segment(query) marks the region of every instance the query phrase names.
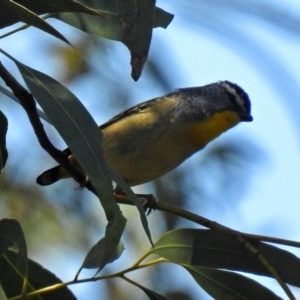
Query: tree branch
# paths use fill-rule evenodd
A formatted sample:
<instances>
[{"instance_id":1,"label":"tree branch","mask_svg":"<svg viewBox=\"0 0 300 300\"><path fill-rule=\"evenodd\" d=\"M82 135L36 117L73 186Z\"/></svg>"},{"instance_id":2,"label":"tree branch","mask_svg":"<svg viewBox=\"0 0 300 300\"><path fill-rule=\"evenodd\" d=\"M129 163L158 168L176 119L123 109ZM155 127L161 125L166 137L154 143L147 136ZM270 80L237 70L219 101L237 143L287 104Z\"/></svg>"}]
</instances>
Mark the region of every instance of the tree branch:
<instances>
[{"instance_id":1,"label":"tree branch","mask_svg":"<svg viewBox=\"0 0 300 300\"><path fill-rule=\"evenodd\" d=\"M27 91L8 71L3 65L0 60L0 76L8 87L11 89L15 96L19 99L20 103L26 112L34 131L41 146L46 152L68 172L74 179L77 182L82 186L86 186L87 183L86 176L70 163L66 154L55 147L54 146L49 139L44 129L44 127L39 117L37 112L35 99L33 98L32 94ZM94 190L91 184L86 187L92 191Z\"/></svg>"}]
</instances>

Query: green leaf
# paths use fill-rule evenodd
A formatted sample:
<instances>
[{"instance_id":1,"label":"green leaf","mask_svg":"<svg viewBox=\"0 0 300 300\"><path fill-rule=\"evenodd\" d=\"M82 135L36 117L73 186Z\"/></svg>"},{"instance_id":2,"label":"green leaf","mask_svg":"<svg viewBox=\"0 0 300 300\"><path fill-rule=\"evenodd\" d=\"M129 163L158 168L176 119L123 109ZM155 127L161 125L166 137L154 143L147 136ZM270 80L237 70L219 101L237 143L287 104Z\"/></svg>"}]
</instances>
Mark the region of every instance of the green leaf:
<instances>
[{"instance_id":1,"label":"green leaf","mask_svg":"<svg viewBox=\"0 0 300 300\"><path fill-rule=\"evenodd\" d=\"M112 220L118 212L116 202L113 196L112 185L107 175L105 162L101 148L101 141L102 137L101 132L89 113L79 100L66 88L54 79L43 73L29 67L21 63L12 57L8 55L16 64L20 71L27 85L37 101L43 109L47 116L69 146L73 154L87 173L101 199L101 202L105 210L108 220Z\"/></svg>"},{"instance_id":2,"label":"green leaf","mask_svg":"<svg viewBox=\"0 0 300 300\"><path fill-rule=\"evenodd\" d=\"M8 152L6 146L6 137L8 125L8 122L6 116L0 110L0 174L5 166L8 156Z\"/></svg>"},{"instance_id":3,"label":"green leaf","mask_svg":"<svg viewBox=\"0 0 300 300\"><path fill-rule=\"evenodd\" d=\"M100 11L105 13L107 17L102 17L95 15L90 15L79 13L60 13L53 16L68 24L88 33L105 38L118 41L122 41L124 33L124 29L121 22L122 16L118 10L118 7L115 1L107 0L101 1L92 0L88 1L82 1L85 3ZM173 17L175 16L155 6L154 11L153 28L161 27L166 29L171 22Z\"/></svg>"},{"instance_id":4,"label":"green leaf","mask_svg":"<svg viewBox=\"0 0 300 300\"><path fill-rule=\"evenodd\" d=\"M188 272L192 275L195 280L213 299L228 300L255 300L259 299L270 300L277 300L282 299L268 289L257 282L251 279L236 273L220 270L193 266L183 265Z\"/></svg>"},{"instance_id":5,"label":"green leaf","mask_svg":"<svg viewBox=\"0 0 300 300\"><path fill-rule=\"evenodd\" d=\"M102 266L104 250L105 250L105 240L101 239L93 246L86 256L82 265L81 268L93 269L94 268L101 268ZM124 249L124 245L123 245L122 241L120 241L118 246L112 254L111 252L111 257L108 261L108 263L111 263L116 260L120 257Z\"/></svg>"},{"instance_id":6,"label":"green leaf","mask_svg":"<svg viewBox=\"0 0 300 300\"><path fill-rule=\"evenodd\" d=\"M86 127L88 122L83 119L81 121L82 115L79 109L85 109L77 98L69 91L59 83L50 77L42 73L28 67L22 64L1 50L0 51L9 57L29 71L25 71L23 76L27 76L29 83L26 83L37 100L37 101L41 101L40 106L46 111L42 105L46 105L48 109L56 120L57 123L60 129L56 128L61 133L67 134L67 138L72 141L75 147L79 147L79 150L84 150L79 139L72 138L75 136L81 135L84 143L87 136L93 141L95 154L91 148L89 156L99 155L102 162L104 161L103 152L99 151L100 147L99 141L96 140L98 138L102 139L101 131L92 124L93 128L92 130ZM121 177L111 168L105 163L105 168L108 168L114 180L134 202L139 212L141 221L146 234L151 244L153 245L147 219L145 215L145 211L134 193ZM120 217L116 224L109 224L111 228L116 227L121 238L122 233L119 224L125 227L125 220ZM93 170L96 162L91 157L87 157L83 151L82 155L83 159L88 159L90 169ZM81 130L76 124L76 122L71 115L69 115L68 110L75 114L75 118L80 121L84 131L82 132L77 132L77 130ZM69 132L68 125L77 127L72 129L76 132ZM69 119L71 124L67 125L61 121ZM58 102L64 98L65 98L63 106ZM55 125L49 117L45 117L54 125ZM115 240L115 247L117 247L119 241ZM104 191L103 187L99 185L99 190ZM115 198L112 204L108 198L107 202L112 205L115 201ZM110 252L108 252L106 257L109 259ZM30 75L30 69L35 74ZM45 118L38 110L39 115ZM9 96L9 94L4 90L5 94ZM117 209L119 216L121 212ZM119 235L113 234L115 238ZM69 146L68 141L65 138L65 140ZM57 108L58 114L55 112ZM75 157L79 160L75 153ZM80 165L84 166L80 161ZM72 152L73 154L72 147L70 147ZM96 179L98 184L99 184L98 179ZM0 90L3 91L0 86Z\"/></svg>"},{"instance_id":7,"label":"green leaf","mask_svg":"<svg viewBox=\"0 0 300 300\"><path fill-rule=\"evenodd\" d=\"M8 0L0 0L1 13L0 14L0 28L2 28L12 24L15 22L23 22L33 26L54 36L68 43L67 39L62 35L55 29L34 13L26 8L12 1Z\"/></svg>"},{"instance_id":8,"label":"green leaf","mask_svg":"<svg viewBox=\"0 0 300 300\"><path fill-rule=\"evenodd\" d=\"M26 14L26 9L32 13L39 15L48 13L69 12L78 12L90 14L100 14L96 11L88 7L77 1L69 0L34 0L36 1L28 0L20 0L14 1L4 0L0 0L0 5L1 9L0 14L0 28L6 27L21 21L28 23L22 19L22 12ZM7 7L10 9L9 14L5 13L8 11L4 8ZM23 7L23 10L18 10L18 7Z\"/></svg>"},{"instance_id":9,"label":"green leaf","mask_svg":"<svg viewBox=\"0 0 300 300\"><path fill-rule=\"evenodd\" d=\"M181 229L168 232L161 237L156 244L152 252L173 262L179 264L185 264L195 266L226 269L243 272L272 277L269 273L261 264L256 257L251 254L245 249L244 245L233 238L223 233L213 230L187 229ZM284 282L295 286L300 287L300 260L294 255L286 251L264 243L260 242L253 245L266 259L275 269L280 275Z\"/></svg>"},{"instance_id":10,"label":"green leaf","mask_svg":"<svg viewBox=\"0 0 300 300\"><path fill-rule=\"evenodd\" d=\"M15 297L21 294L22 290L22 278L18 272L21 270L11 267L17 265L19 254L11 250L5 253L5 257L0 258L0 280L1 286L5 293L7 298ZM27 282L28 282L26 291L27 293L43 288L57 284L62 283L62 281L58 278L51 272L35 262L29 259L28 262L28 277ZM52 290L35 297L28 297L28 299L38 300L51 300L56 299L73 300L77 299L67 287L63 287L58 289Z\"/></svg>"},{"instance_id":11,"label":"green leaf","mask_svg":"<svg viewBox=\"0 0 300 300\"><path fill-rule=\"evenodd\" d=\"M34 0L36 1L30 0L17 0L13 2L15 2L19 3L21 5L26 7L37 14L54 13L66 11L64 12L79 12L89 14L99 14L99 10L98 9L96 10L92 8L91 8L89 4L88 6L84 4L85 1L63 0Z\"/></svg>"},{"instance_id":12,"label":"green leaf","mask_svg":"<svg viewBox=\"0 0 300 300\"><path fill-rule=\"evenodd\" d=\"M72 26L88 33L108 39L119 41L121 41L122 37L122 33L120 21L118 16L112 14L107 18L102 18L98 16L93 15L89 15L78 13L60 13L53 16L53 17L58 19Z\"/></svg>"},{"instance_id":13,"label":"green leaf","mask_svg":"<svg viewBox=\"0 0 300 300\"><path fill-rule=\"evenodd\" d=\"M150 300L168 300L167 298L153 291L142 286L138 284L135 285L139 287L139 288L143 290Z\"/></svg>"},{"instance_id":14,"label":"green leaf","mask_svg":"<svg viewBox=\"0 0 300 300\"><path fill-rule=\"evenodd\" d=\"M24 234L22 229L18 221L13 219L2 219L0 222L0 253L2 257L9 247L16 246L18 250L18 253L14 262L14 269L18 270L18 276L20 277L19 284L20 291L24 288L27 283L28 267L27 251L27 247ZM2 268L0 267L1 273L0 271L2 277Z\"/></svg>"},{"instance_id":15,"label":"green leaf","mask_svg":"<svg viewBox=\"0 0 300 300\"><path fill-rule=\"evenodd\" d=\"M122 38L122 42L127 46L130 52L131 56L131 61L132 71L131 76L136 82L140 76L145 63L147 59L151 41L152 37L152 32L154 16L155 0L142 0L138 1L132 0L127 0L125 1L119 1L119 10L121 15L121 19L124 27L124 33Z\"/></svg>"},{"instance_id":16,"label":"green leaf","mask_svg":"<svg viewBox=\"0 0 300 300\"><path fill-rule=\"evenodd\" d=\"M123 216L120 210L120 206L117 206L118 214L116 218L109 220L107 227L106 225L105 240L105 252L103 256L103 260L97 272L98 273L110 260L113 252L114 254L119 245L122 234L124 230L126 224L126 220Z\"/></svg>"},{"instance_id":17,"label":"green leaf","mask_svg":"<svg viewBox=\"0 0 300 300\"><path fill-rule=\"evenodd\" d=\"M155 8L154 14L153 27L155 28L160 27L166 29L169 25L173 19L174 17L174 15L163 10L163 9L156 7Z\"/></svg>"},{"instance_id":18,"label":"green leaf","mask_svg":"<svg viewBox=\"0 0 300 300\"><path fill-rule=\"evenodd\" d=\"M18 250L24 261L24 270L26 270L27 251L27 247L25 237L22 229L20 224L17 220L11 219L3 219L1 220L0 221L0 254L1 254L8 249L7 248L14 246L14 245L17 246Z\"/></svg>"},{"instance_id":19,"label":"green leaf","mask_svg":"<svg viewBox=\"0 0 300 300\"><path fill-rule=\"evenodd\" d=\"M140 202L138 198L134 193L128 184L124 181L122 177L120 176L108 165L108 168L112 177L112 178L122 190L133 202L137 208L139 213L142 225L145 232L152 246L153 246L153 243L150 230L148 225L148 221L146 216L144 207Z\"/></svg>"},{"instance_id":20,"label":"green leaf","mask_svg":"<svg viewBox=\"0 0 300 300\"><path fill-rule=\"evenodd\" d=\"M105 1L85 1L91 3L97 9L106 10L111 12L107 18L100 18L96 16L84 15L80 14L62 13L56 16L61 20L75 27L90 33L109 39L120 41L127 46L131 54L132 76L134 80L138 80L141 74L145 61L146 63L152 36L152 31L154 27L161 27L166 28L173 19L173 15L168 13L161 9L155 7L155 0L135 0L117 1L119 9L108 7L110 0Z\"/></svg>"},{"instance_id":21,"label":"green leaf","mask_svg":"<svg viewBox=\"0 0 300 300\"><path fill-rule=\"evenodd\" d=\"M147 289L146 288L141 286L142 285L139 285L140 289L142 289L148 297L151 300L168 300L167 298L151 290Z\"/></svg>"},{"instance_id":22,"label":"green leaf","mask_svg":"<svg viewBox=\"0 0 300 300\"><path fill-rule=\"evenodd\" d=\"M80 2L89 7L92 7L94 10L103 12L109 16L110 15L117 15L119 10L119 0L100 0L102 1L94 0L81 0ZM26 0L29 1L31 0ZM55 0L58 1L60 0Z\"/></svg>"},{"instance_id":23,"label":"green leaf","mask_svg":"<svg viewBox=\"0 0 300 300\"><path fill-rule=\"evenodd\" d=\"M52 123L65 141L91 181L98 195L105 212L108 222L105 235L105 252L103 264L107 263L112 253L117 247L126 223L126 220L122 214L115 200L113 193L112 185L106 169L106 164L101 146L102 138L101 132L93 119L89 113L79 100L67 89L57 81L45 74L31 68L21 63L3 51L1 51L15 62L31 92L42 108Z\"/></svg>"}]
</instances>

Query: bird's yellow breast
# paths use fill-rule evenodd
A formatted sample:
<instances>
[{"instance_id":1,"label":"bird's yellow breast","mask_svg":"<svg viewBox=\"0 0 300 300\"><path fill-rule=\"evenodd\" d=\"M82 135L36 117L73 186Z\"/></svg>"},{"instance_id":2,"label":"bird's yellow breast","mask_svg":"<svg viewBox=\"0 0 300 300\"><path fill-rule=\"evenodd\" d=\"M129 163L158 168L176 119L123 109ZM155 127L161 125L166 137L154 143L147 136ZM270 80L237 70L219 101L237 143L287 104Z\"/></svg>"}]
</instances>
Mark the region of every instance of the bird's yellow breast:
<instances>
[{"instance_id":1,"label":"bird's yellow breast","mask_svg":"<svg viewBox=\"0 0 300 300\"><path fill-rule=\"evenodd\" d=\"M187 138L188 142L192 144L194 147L199 149L205 147L209 142L217 137L224 132L236 125L240 122L240 118L237 113L227 110L222 112L216 113L212 116L206 120L190 124L186 130Z\"/></svg>"}]
</instances>

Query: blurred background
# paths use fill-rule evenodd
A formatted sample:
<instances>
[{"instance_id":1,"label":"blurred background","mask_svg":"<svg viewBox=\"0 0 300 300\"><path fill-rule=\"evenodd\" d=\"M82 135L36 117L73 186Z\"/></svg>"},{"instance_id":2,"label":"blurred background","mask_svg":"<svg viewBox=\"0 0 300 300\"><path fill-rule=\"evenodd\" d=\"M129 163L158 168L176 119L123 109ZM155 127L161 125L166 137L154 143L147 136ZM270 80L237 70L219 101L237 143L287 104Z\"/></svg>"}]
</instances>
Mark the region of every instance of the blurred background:
<instances>
[{"instance_id":1,"label":"blurred background","mask_svg":"<svg viewBox=\"0 0 300 300\"><path fill-rule=\"evenodd\" d=\"M244 1L234 0L196 1L157 0L157 6L175 15L174 19L166 30L160 28L154 29L149 57L142 75L138 82L134 82L130 76L129 52L123 44L88 35L52 18L48 21L71 42L74 48L34 28L30 28L0 40L0 47L20 61L53 77L67 86L84 104L100 125L122 110L140 102L168 93L177 88L199 86L222 80L227 80L237 83L250 95L254 122L241 124L223 135L172 172L156 181L133 189L140 193L152 193L160 201L176 205L239 231L288 239L299 240L300 150L300 87L299 55L300 51L300 3L292 0L263 1L253 0ZM9 120L7 143L9 158L5 169L1 177L0 218L16 218L21 223L28 243L29 257L40 263L65 281L73 279L87 252L103 235L106 224L102 209L94 196L85 190L77 190L75 181L65 180L48 187L39 187L34 180L44 170L57 164L40 148L24 111L20 106L4 96L0 95L1 109ZM141 284L171 299L212 299L200 289L187 272L174 265L159 265L129 275ZM141 226L136 209L122 205L121 209L128 221L123 239L126 248L120 259L113 264L105 267L103 275L131 266L150 246ZM70 287L79 299L147 299L143 292L118 279L93 283L77 284ZM155 210L148 218L154 242L166 231L181 227L199 227L189 222ZM51 125L44 124L54 144L63 150L65 145ZM252 276L281 296L286 298L274 280ZM1 56L2 63L21 81L19 74L11 61ZM94 272L84 271L81 276L93 276ZM19 26L14 26L0 31L3 34ZM293 294L300 296L300 291L292 288ZM287 249L299 255L294 249Z\"/></svg>"}]
</instances>

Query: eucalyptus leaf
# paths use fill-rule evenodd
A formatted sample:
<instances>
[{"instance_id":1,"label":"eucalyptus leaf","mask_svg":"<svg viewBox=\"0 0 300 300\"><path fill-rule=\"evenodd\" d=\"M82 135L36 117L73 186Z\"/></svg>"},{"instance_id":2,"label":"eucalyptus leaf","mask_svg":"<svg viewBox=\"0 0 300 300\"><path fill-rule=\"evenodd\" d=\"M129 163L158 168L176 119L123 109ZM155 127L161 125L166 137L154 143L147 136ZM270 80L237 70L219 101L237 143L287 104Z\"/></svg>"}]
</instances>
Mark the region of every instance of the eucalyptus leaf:
<instances>
[{"instance_id":1,"label":"eucalyptus leaf","mask_svg":"<svg viewBox=\"0 0 300 300\"><path fill-rule=\"evenodd\" d=\"M173 262L179 264L185 264L194 266L225 269L244 272L271 277L273 276L267 270L259 261L258 258L249 253L242 243L230 236L215 230L191 229L180 229L172 231L166 233L155 243L155 247L152 252ZM280 275L284 282L295 286L300 287L300 262L299 258L289 252L262 242L259 242L252 245L258 250L275 269Z\"/></svg>"},{"instance_id":2,"label":"eucalyptus leaf","mask_svg":"<svg viewBox=\"0 0 300 300\"><path fill-rule=\"evenodd\" d=\"M150 300L168 300L167 298L153 291L138 284L137 285L138 287L143 290Z\"/></svg>"},{"instance_id":3,"label":"eucalyptus leaf","mask_svg":"<svg viewBox=\"0 0 300 300\"><path fill-rule=\"evenodd\" d=\"M84 268L91 269L95 268L99 268L102 266L104 250L105 250L105 240L101 239L93 246L86 256L83 263L81 267ZM108 261L108 263L111 263L116 260L120 257L124 249L124 245L123 245L122 241L120 241L118 246L115 250L111 255L111 257Z\"/></svg>"},{"instance_id":4,"label":"eucalyptus leaf","mask_svg":"<svg viewBox=\"0 0 300 300\"><path fill-rule=\"evenodd\" d=\"M15 2L8 0L0 0L0 5L1 9L0 16L0 28L8 26L17 22L23 22L29 25L31 25L56 37L62 40L67 43L69 43L66 38L50 25L33 12L21 5Z\"/></svg>"},{"instance_id":5,"label":"eucalyptus leaf","mask_svg":"<svg viewBox=\"0 0 300 300\"><path fill-rule=\"evenodd\" d=\"M255 300L259 299L270 300L277 300L282 299L270 290L265 287L259 283L249 278L237 273L231 272L215 269L192 266L184 265L182 266L192 275L195 280L213 299L220 300Z\"/></svg>"},{"instance_id":6,"label":"eucalyptus leaf","mask_svg":"<svg viewBox=\"0 0 300 300\"><path fill-rule=\"evenodd\" d=\"M86 160L92 172L97 164L92 158L99 155L102 162L102 166L107 170L103 175L106 179L105 174L110 173L112 178L132 200L135 204L139 212L142 225L151 244L153 245L147 219L145 215L145 210L136 196L127 184L111 167L106 164L102 151L98 151L101 149L100 142L102 138L101 132L98 127L96 129L94 120L92 120L93 124L90 124L91 128L87 127L89 115L84 118L81 112L81 108L85 113L88 113L78 99L68 90L58 82L52 78L40 72L22 64L13 58L2 50L0 51L16 62L29 88L36 99L44 110L44 106L56 121L57 130L61 133L68 145L68 140L72 143L74 147L78 147L77 151L81 151L81 157ZM116 227L121 238L121 227L125 225L125 218L120 217L121 212L115 208L119 215L119 219L109 225L111 228ZM84 150L80 143L87 143L86 137L90 138L94 148L91 148L92 145L86 144L90 152L86 157ZM46 115L42 112L38 110L39 115L55 126L51 118ZM95 188L99 186L99 191L106 191L99 183L103 179L96 177L97 186L93 184ZM0 86L0 91L4 92L8 97L15 98L8 91ZM79 128L79 123L77 124L68 110L73 113L76 119L80 121L82 127ZM108 199L106 202L110 208L115 202L114 197L112 202ZM66 121L68 119L71 124L67 125L61 121ZM69 154L73 153L71 146L68 150ZM108 196L111 196L111 190L107 190ZM68 126L73 126L73 131L69 130ZM119 241L115 240L117 246ZM75 152L75 157L79 160ZM82 141L78 140L80 136ZM109 258L109 252L106 257ZM92 180L91 175L88 177ZM81 162L80 165L84 166ZM114 235L115 237L119 235Z\"/></svg>"},{"instance_id":7,"label":"eucalyptus leaf","mask_svg":"<svg viewBox=\"0 0 300 300\"><path fill-rule=\"evenodd\" d=\"M17 220L11 219L2 219L0 222L0 259L4 259L3 256L7 251L8 248L14 246L18 248L18 252L13 263L13 268L18 271L17 277L20 277L20 282L19 286L21 290L26 282L28 272L28 268L27 247L25 237L22 229L20 224ZM5 276L4 272L0 265L0 281L2 285L3 276Z\"/></svg>"},{"instance_id":8,"label":"eucalyptus leaf","mask_svg":"<svg viewBox=\"0 0 300 300\"><path fill-rule=\"evenodd\" d=\"M6 27L21 21L33 25L19 18L26 18L26 16L22 16L22 12L26 15L28 11L29 13L39 15L48 13L69 12L79 12L89 14L99 14L99 12L86 6L78 1L68 0L34 0L36 1L28 0L18 0L14 1L6 0L0 0L0 8L1 6L0 15L0 28ZM18 11L18 7L23 9ZM9 9L8 13L7 15L7 9Z\"/></svg>"},{"instance_id":9,"label":"eucalyptus leaf","mask_svg":"<svg viewBox=\"0 0 300 300\"><path fill-rule=\"evenodd\" d=\"M60 13L52 16L76 28L88 33L104 38L118 41L122 41L123 36L124 32L121 21L121 17L118 13L118 11L113 9L109 6L112 2L109 0L104 1L94 1L93 6L94 7L101 10L102 12L106 12L108 16L103 18L103 17L95 15L91 15L79 13L70 13L66 12ZM173 19L174 15L167 12L160 8L156 7L154 8L153 23L153 28L160 27L166 29Z\"/></svg>"},{"instance_id":10,"label":"eucalyptus leaf","mask_svg":"<svg viewBox=\"0 0 300 300\"><path fill-rule=\"evenodd\" d=\"M10 247L14 245L17 246L18 249L21 253L25 260L27 257L27 247L24 234L20 224L17 220L13 219L9 219L5 218L5 219L0 220L0 255Z\"/></svg>"},{"instance_id":11,"label":"eucalyptus leaf","mask_svg":"<svg viewBox=\"0 0 300 300\"><path fill-rule=\"evenodd\" d=\"M103 257L103 266L107 263L112 253L117 247L126 224L126 220L122 214L115 200L113 193L112 183L106 168L106 164L101 146L102 134L95 122L89 113L79 100L66 88L54 79L43 73L29 67L21 63L3 51L0 51L15 62L29 89L46 114L52 124L57 130L65 141L91 181L98 195L105 212L108 222L105 234L105 253Z\"/></svg>"},{"instance_id":12,"label":"eucalyptus leaf","mask_svg":"<svg viewBox=\"0 0 300 300\"><path fill-rule=\"evenodd\" d=\"M0 258L0 280L1 286L7 298L15 297L21 294L22 290L23 279L18 272L21 270L17 267L15 270L15 267L19 258L19 254L14 251L10 250L5 253L5 257ZM58 278L51 272L32 260L28 259L28 274L26 290L27 293L32 292L39 289L62 283L62 281ZM70 290L66 286L61 288L52 290L35 297L26 297L26 299L34 299L51 300L55 299L72 300L76 300L76 298Z\"/></svg>"},{"instance_id":13,"label":"eucalyptus leaf","mask_svg":"<svg viewBox=\"0 0 300 300\"><path fill-rule=\"evenodd\" d=\"M166 28L173 19L173 15L159 8L155 7L155 0L134 0L116 1L117 5L117 9L111 7L110 0L98 1L84 1L97 9L108 11L107 18L101 18L97 16L88 15L77 13L61 13L55 16L59 19L73 26L82 30L105 38L119 41L128 47L131 54L132 76L134 80L138 80L141 74L144 65L147 59L151 41L153 28L158 27Z\"/></svg>"}]
</instances>

